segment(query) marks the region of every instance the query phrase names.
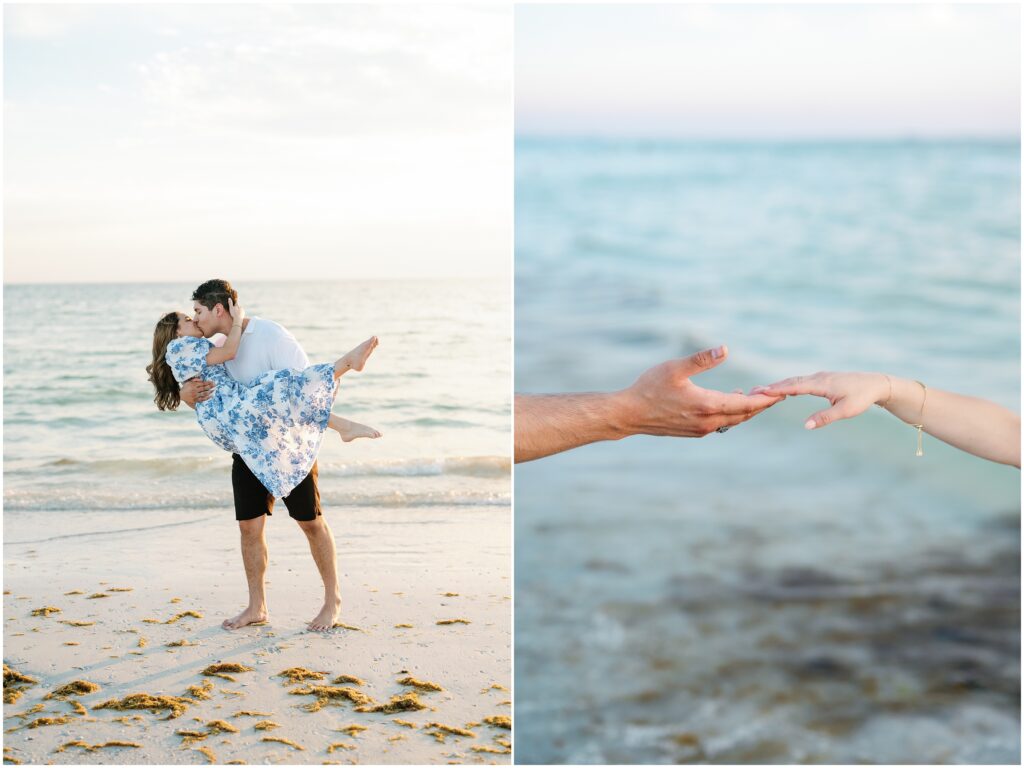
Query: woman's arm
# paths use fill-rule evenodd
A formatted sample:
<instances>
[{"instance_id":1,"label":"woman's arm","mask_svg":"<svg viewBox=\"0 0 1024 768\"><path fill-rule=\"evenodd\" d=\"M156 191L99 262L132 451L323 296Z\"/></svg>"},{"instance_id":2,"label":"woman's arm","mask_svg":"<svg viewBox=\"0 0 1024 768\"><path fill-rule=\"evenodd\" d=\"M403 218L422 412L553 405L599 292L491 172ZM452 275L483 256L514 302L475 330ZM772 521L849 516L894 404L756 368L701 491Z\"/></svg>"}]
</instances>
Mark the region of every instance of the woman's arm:
<instances>
[{"instance_id":1,"label":"woman's arm","mask_svg":"<svg viewBox=\"0 0 1024 768\"><path fill-rule=\"evenodd\" d=\"M211 349L206 358L207 365L215 365L234 359L237 353L242 333L242 322L244 318L244 309L228 298L229 312L232 318L232 328L223 347Z\"/></svg>"},{"instance_id":2,"label":"woman's arm","mask_svg":"<svg viewBox=\"0 0 1024 768\"><path fill-rule=\"evenodd\" d=\"M837 420L851 418L864 412L875 402L908 424L922 425L925 432L959 449L988 460L1019 467L1021 462L1020 415L986 400L927 387L916 381L878 373L841 373L823 372L808 376L800 376L753 389L752 393L775 395L793 395L810 394L826 398L832 403L831 407L813 414L804 425L808 429L819 428Z\"/></svg>"}]
</instances>

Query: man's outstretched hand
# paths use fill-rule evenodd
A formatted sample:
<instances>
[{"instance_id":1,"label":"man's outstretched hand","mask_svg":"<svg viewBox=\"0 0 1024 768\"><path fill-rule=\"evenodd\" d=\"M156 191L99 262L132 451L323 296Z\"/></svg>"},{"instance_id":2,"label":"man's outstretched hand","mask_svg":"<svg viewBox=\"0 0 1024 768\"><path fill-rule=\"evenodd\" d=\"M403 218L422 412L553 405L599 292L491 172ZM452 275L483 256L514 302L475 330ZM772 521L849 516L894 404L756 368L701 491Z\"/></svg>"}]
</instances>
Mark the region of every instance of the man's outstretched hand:
<instances>
[{"instance_id":1,"label":"man's outstretched hand","mask_svg":"<svg viewBox=\"0 0 1024 768\"><path fill-rule=\"evenodd\" d=\"M689 357L667 361L644 372L631 387L618 393L625 422L630 434L640 434L682 437L702 437L723 427L731 427L748 420L783 399L784 395L757 395L731 394L703 388L693 383L691 378L721 364L728 357L728 347L723 346L695 353Z\"/></svg>"},{"instance_id":2,"label":"man's outstretched hand","mask_svg":"<svg viewBox=\"0 0 1024 768\"><path fill-rule=\"evenodd\" d=\"M728 355L727 348L723 346L699 352L687 358L667 361L644 372L633 385L621 391L609 393L580 393L545 395L515 395L515 462L530 461L594 442L619 439L636 434L685 437L702 437L718 429L742 423L783 399L785 396L730 394L702 388L692 382L691 378L722 363Z\"/></svg>"}]
</instances>

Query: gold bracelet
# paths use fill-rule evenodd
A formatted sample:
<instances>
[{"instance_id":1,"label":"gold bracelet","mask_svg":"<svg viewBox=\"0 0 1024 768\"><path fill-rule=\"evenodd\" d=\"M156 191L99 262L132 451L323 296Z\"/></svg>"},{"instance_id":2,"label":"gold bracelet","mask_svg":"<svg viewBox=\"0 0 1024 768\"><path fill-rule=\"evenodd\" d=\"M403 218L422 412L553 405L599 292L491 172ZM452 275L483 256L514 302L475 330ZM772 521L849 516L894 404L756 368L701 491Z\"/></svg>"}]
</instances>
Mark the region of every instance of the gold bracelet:
<instances>
[{"instance_id":1,"label":"gold bracelet","mask_svg":"<svg viewBox=\"0 0 1024 768\"><path fill-rule=\"evenodd\" d=\"M917 445L916 456L920 457L924 455L923 450L923 417L927 396L927 386L919 380L914 380L923 387L923 398L919 416L919 423L910 425L917 429Z\"/></svg>"}]
</instances>

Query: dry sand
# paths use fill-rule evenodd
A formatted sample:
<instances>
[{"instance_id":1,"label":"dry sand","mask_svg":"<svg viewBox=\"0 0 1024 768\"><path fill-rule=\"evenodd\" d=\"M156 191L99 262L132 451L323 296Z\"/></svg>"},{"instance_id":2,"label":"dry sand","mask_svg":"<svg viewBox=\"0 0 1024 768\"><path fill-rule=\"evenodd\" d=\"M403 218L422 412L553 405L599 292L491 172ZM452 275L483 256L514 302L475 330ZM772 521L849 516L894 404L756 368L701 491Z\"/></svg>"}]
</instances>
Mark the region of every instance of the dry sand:
<instances>
[{"instance_id":1,"label":"dry sand","mask_svg":"<svg viewBox=\"0 0 1024 768\"><path fill-rule=\"evenodd\" d=\"M267 523L269 624L225 632L219 623L242 608L246 590L231 510L178 513L170 524L149 513L20 512L6 516L4 554L4 661L10 668L37 681L4 707L4 756L27 763L325 763L508 763L511 734L500 718L510 716L510 527L507 507L412 509L328 509L326 514L337 539L343 596L342 627L324 635L303 630L318 608L323 593L303 534L282 508ZM176 698L181 715L168 720L169 711L97 709L97 705L139 693ZM368 709L413 691L426 709L391 713L357 711L364 695ZM77 680L95 683L100 690L47 698L48 694ZM252 671L224 672L235 681L202 674L211 664L240 664ZM296 667L323 673L323 678L291 682L278 673ZM339 698L317 697L317 685L343 690ZM139 746L98 746L111 742L135 743Z\"/></svg>"}]
</instances>

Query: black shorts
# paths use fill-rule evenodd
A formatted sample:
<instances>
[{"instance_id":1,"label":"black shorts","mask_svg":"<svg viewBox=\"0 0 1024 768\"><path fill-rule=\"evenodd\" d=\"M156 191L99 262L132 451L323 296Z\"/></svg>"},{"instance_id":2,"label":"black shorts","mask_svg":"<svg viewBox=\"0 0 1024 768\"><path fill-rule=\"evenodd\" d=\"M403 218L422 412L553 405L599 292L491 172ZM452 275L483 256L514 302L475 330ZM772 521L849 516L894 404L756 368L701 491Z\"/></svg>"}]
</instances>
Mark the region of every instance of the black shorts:
<instances>
[{"instance_id":1,"label":"black shorts","mask_svg":"<svg viewBox=\"0 0 1024 768\"><path fill-rule=\"evenodd\" d=\"M232 472L232 480L236 520L248 520L255 519L265 514L271 515L275 500L238 454L232 454L233 461ZM322 514L317 480L318 470L315 461L310 472L283 500L292 518L299 521L311 521Z\"/></svg>"}]
</instances>

